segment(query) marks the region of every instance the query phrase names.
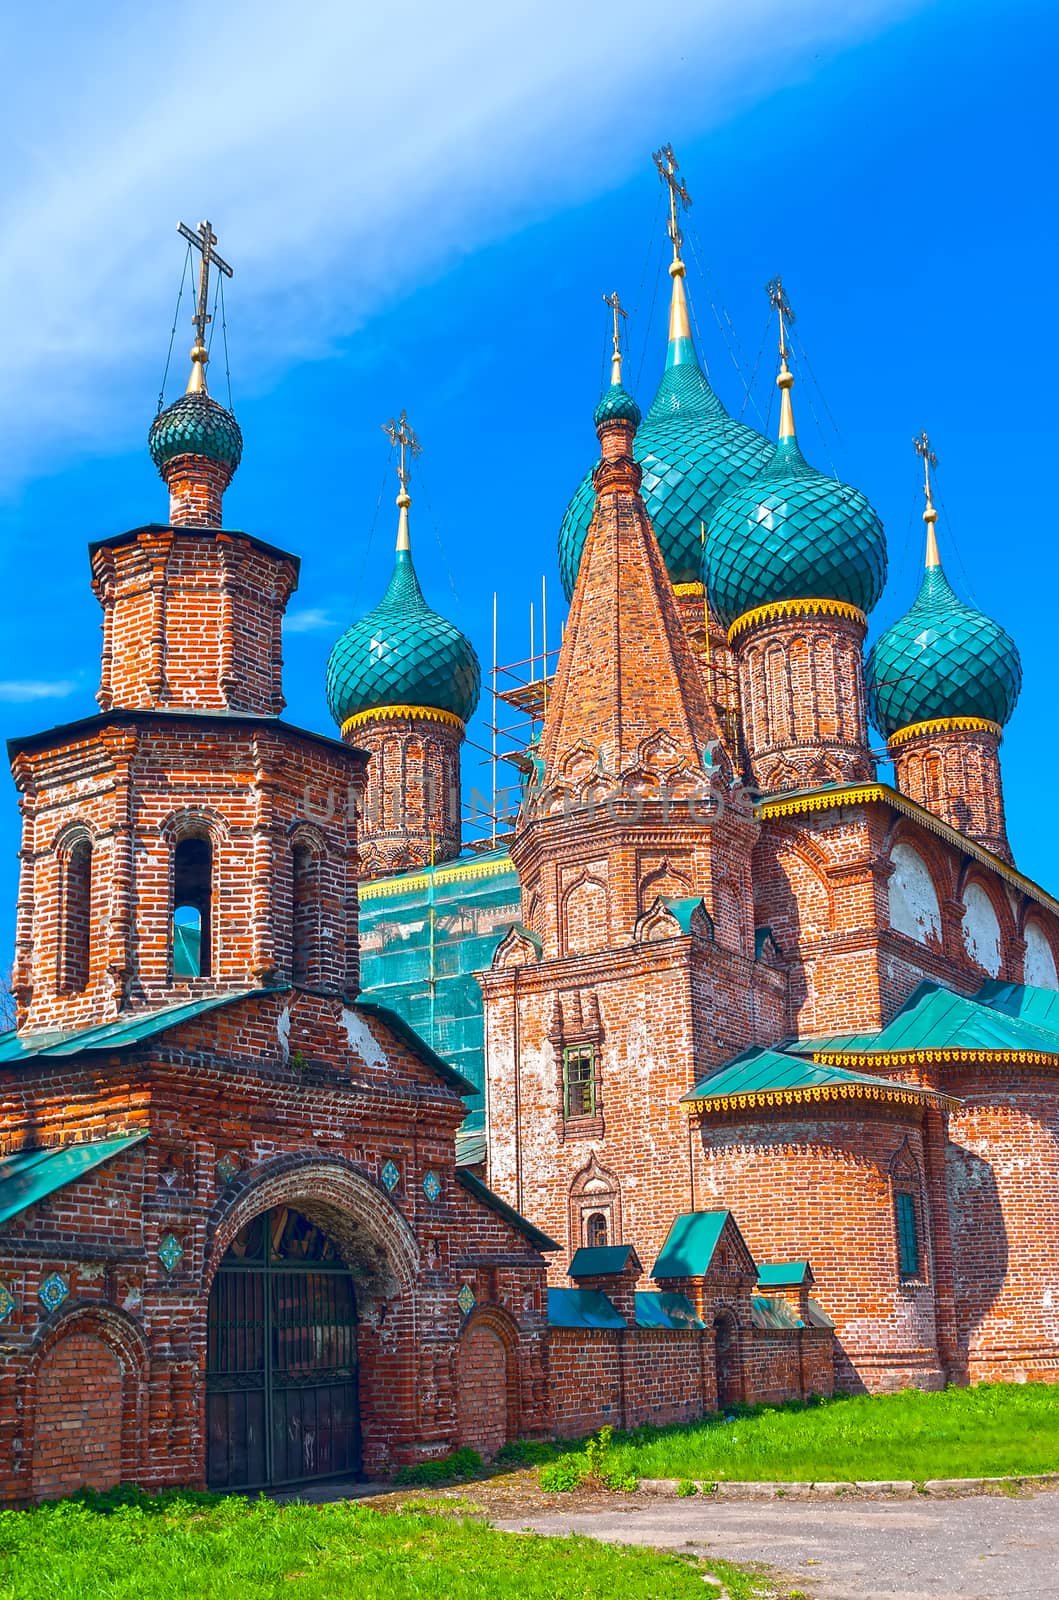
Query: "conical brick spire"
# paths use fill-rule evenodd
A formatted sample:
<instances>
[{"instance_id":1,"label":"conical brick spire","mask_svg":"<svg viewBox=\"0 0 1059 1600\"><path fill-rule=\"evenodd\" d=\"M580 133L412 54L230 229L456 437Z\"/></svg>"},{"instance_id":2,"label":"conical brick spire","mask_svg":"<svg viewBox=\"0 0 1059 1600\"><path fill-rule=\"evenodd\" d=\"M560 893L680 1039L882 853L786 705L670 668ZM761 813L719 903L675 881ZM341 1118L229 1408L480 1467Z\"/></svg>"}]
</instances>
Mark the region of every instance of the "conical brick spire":
<instances>
[{"instance_id":1,"label":"conical brick spire","mask_svg":"<svg viewBox=\"0 0 1059 1600\"><path fill-rule=\"evenodd\" d=\"M633 457L633 442L640 414L633 398L617 383L603 396L595 415L602 456L594 474L596 504L580 566L539 750L541 787L565 782L578 755L594 754L597 772L614 778L635 773L647 763L662 782L667 771L706 775L718 756L719 727L703 691L701 675L679 618L671 584L640 493L641 470Z\"/></svg>"}]
</instances>

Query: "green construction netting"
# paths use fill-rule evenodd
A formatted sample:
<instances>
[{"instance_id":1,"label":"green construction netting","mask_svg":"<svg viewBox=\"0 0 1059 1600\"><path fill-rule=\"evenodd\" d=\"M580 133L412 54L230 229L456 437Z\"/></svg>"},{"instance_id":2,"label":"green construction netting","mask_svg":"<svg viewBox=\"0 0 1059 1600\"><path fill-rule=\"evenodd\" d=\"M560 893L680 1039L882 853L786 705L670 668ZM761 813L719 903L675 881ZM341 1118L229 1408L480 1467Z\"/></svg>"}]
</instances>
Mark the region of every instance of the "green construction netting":
<instances>
[{"instance_id":1,"label":"green construction netting","mask_svg":"<svg viewBox=\"0 0 1059 1600\"><path fill-rule=\"evenodd\" d=\"M488 967L502 932L522 917L517 875L507 855L499 851L363 885L360 908L361 976L364 998L394 1009L447 1062L475 1083L478 1093L467 1097L469 1115L463 1131L466 1135L484 1124L484 1027L481 991L474 973Z\"/></svg>"}]
</instances>

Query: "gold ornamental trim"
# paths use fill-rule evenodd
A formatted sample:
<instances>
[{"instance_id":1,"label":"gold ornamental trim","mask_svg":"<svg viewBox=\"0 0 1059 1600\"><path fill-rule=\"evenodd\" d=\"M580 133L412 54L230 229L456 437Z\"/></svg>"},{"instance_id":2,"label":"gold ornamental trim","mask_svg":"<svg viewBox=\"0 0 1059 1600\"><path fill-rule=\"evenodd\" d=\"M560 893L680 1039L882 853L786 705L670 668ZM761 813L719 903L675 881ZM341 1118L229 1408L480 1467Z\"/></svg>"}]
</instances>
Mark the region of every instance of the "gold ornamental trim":
<instances>
[{"instance_id":1,"label":"gold ornamental trim","mask_svg":"<svg viewBox=\"0 0 1059 1600\"><path fill-rule=\"evenodd\" d=\"M423 872L413 875L395 875L360 883L358 897L361 902L405 894L411 891L428 888L431 883L436 885L485 878L511 868L512 864L508 857L498 859L467 862L435 869L431 872Z\"/></svg>"},{"instance_id":2,"label":"gold ornamental trim","mask_svg":"<svg viewBox=\"0 0 1059 1600\"><path fill-rule=\"evenodd\" d=\"M815 1102L857 1099L921 1106L925 1104L951 1106L959 1104L958 1100L941 1092L917 1086L897 1087L887 1084L870 1085L853 1083L739 1092L684 1103L689 1116L703 1115L710 1111L773 1109Z\"/></svg>"},{"instance_id":3,"label":"gold ornamental trim","mask_svg":"<svg viewBox=\"0 0 1059 1600\"><path fill-rule=\"evenodd\" d=\"M871 1066L892 1067L914 1067L937 1064L995 1064L1033 1066L1059 1066L1059 1052L976 1049L949 1047L928 1048L904 1051L870 1052L814 1052L812 1058L815 1064L846 1068Z\"/></svg>"},{"instance_id":4,"label":"gold ornamental trim","mask_svg":"<svg viewBox=\"0 0 1059 1600\"><path fill-rule=\"evenodd\" d=\"M673 594L679 598L702 598L705 594L705 585L701 582L693 582L673 584Z\"/></svg>"},{"instance_id":5,"label":"gold ornamental trim","mask_svg":"<svg viewBox=\"0 0 1059 1600\"><path fill-rule=\"evenodd\" d=\"M1059 915L1059 901L994 853L943 821L924 807L904 796L888 785L859 784L818 791L786 798L766 799L755 803L755 814L759 820L779 819L839 808L853 804L881 801L997 873L1001 878L1045 908Z\"/></svg>"},{"instance_id":6,"label":"gold ornamental trim","mask_svg":"<svg viewBox=\"0 0 1059 1600\"><path fill-rule=\"evenodd\" d=\"M728 642L733 643L736 638L760 623L798 616L811 616L820 615L838 617L861 623L867 628L867 615L853 604L833 599L815 598L802 598L772 602L752 609L737 617L728 630Z\"/></svg>"},{"instance_id":7,"label":"gold ornamental trim","mask_svg":"<svg viewBox=\"0 0 1059 1600\"><path fill-rule=\"evenodd\" d=\"M448 711L425 706L400 704L367 709L354 714L341 724L341 733L343 737L357 728L374 722L396 718L405 718L429 721L463 730L465 725L459 717Z\"/></svg>"},{"instance_id":8,"label":"gold ornamental trim","mask_svg":"<svg viewBox=\"0 0 1059 1600\"><path fill-rule=\"evenodd\" d=\"M1003 734L1002 726L993 720L971 716L954 716L927 720L908 725L896 731L888 740L888 748L893 749L915 738L953 732L977 732L993 734L1001 741Z\"/></svg>"}]
</instances>

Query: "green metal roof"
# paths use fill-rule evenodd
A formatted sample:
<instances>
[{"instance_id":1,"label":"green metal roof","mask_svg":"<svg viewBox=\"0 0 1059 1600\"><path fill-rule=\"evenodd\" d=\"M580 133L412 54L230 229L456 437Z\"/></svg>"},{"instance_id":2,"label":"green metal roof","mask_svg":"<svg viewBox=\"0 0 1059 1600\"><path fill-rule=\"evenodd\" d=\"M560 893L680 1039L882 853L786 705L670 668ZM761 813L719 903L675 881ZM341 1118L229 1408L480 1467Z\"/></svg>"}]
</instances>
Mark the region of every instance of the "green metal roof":
<instances>
[{"instance_id":1,"label":"green metal roof","mask_svg":"<svg viewBox=\"0 0 1059 1600\"><path fill-rule=\"evenodd\" d=\"M624 421L635 427L639 425L641 418L640 408L635 400L624 388L621 384L614 384L603 395L595 410L593 419L597 427L613 421Z\"/></svg>"},{"instance_id":2,"label":"green metal roof","mask_svg":"<svg viewBox=\"0 0 1059 1600\"><path fill-rule=\"evenodd\" d=\"M635 1293L635 1319L637 1327L680 1329L692 1328L701 1330L705 1325L695 1312L691 1303L685 1295L673 1292L653 1291Z\"/></svg>"},{"instance_id":3,"label":"green metal roof","mask_svg":"<svg viewBox=\"0 0 1059 1600\"><path fill-rule=\"evenodd\" d=\"M560 1245L505 1202L475 1176L464 1168L456 1168L456 1179L467 1192L510 1224L541 1252L550 1253L560 1249Z\"/></svg>"},{"instance_id":4,"label":"green metal roof","mask_svg":"<svg viewBox=\"0 0 1059 1600\"><path fill-rule=\"evenodd\" d=\"M753 1325L762 1328L781 1328L799 1329L804 1326L802 1319L796 1315L782 1298L756 1295L751 1297L751 1317Z\"/></svg>"},{"instance_id":5,"label":"green metal roof","mask_svg":"<svg viewBox=\"0 0 1059 1600\"><path fill-rule=\"evenodd\" d=\"M161 474L169 461L186 454L202 456L226 465L234 472L240 462L243 445L241 431L234 416L204 391L183 395L156 416L149 431L148 442L151 455Z\"/></svg>"},{"instance_id":6,"label":"green metal roof","mask_svg":"<svg viewBox=\"0 0 1059 1600\"><path fill-rule=\"evenodd\" d=\"M812 1297L807 1297L806 1303L808 1316L807 1317L808 1325L813 1327L833 1329L835 1325L834 1321Z\"/></svg>"},{"instance_id":7,"label":"green metal roof","mask_svg":"<svg viewBox=\"0 0 1059 1600\"><path fill-rule=\"evenodd\" d=\"M632 451L643 472L641 492L673 584L701 581L701 523L708 523L716 506L729 492L754 478L775 449L766 437L728 415L701 368L691 339L681 338L669 342L666 367L653 402L637 431ZM577 488L564 515L559 535L559 565L566 598L571 597L595 502L591 469Z\"/></svg>"},{"instance_id":8,"label":"green metal roof","mask_svg":"<svg viewBox=\"0 0 1059 1600\"><path fill-rule=\"evenodd\" d=\"M466 1133L480 1133L484 1125L484 1023L481 990L474 972L488 968L502 934L521 916L521 890L508 854L500 850L361 885L360 912L362 1002L379 1002L399 1014L439 1056L470 1080L474 1090L465 1096L469 1111Z\"/></svg>"},{"instance_id":9,"label":"green metal roof","mask_svg":"<svg viewBox=\"0 0 1059 1600\"><path fill-rule=\"evenodd\" d=\"M1023 985L992 979L986 982L973 998L979 1004L1059 1033L1059 991L1028 985Z\"/></svg>"},{"instance_id":10,"label":"green metal roof","mask_svg":"<svg viewBox=\"0 0 1059 1600\"><path fill-rule=\"evenodd\" d=\"M762 1264L758 1265L758 1284L762 1287L798 1286L814 1282L809 1261L804 1260Z\"/></svg>"},{"instance_id":11,"label":"green metal roof","mask_svg":"<svg viewBox=\"0 0 1059 1600\"><path fill-rule=\"evenodd\" d=\"M547 1292L548 1320L551 1327L622 1329L627 1326L626 1321L604 1294L596 1290L549 1288Z\"/></svg>"},{"instance_id":12,"label":"green metal roof","mask_svg":"<svg viewBox=\"0 0 1059 1600\"><path fill-rule=\"evenodd\" d=\"M854 1094L861 1090L878 1096L880 1091L892 1091L903 1096L926 1096L930 1091L835 1066L811 1062L781 1050L752 1047L725 1064L681 1098L685 1104L709 1104L783 1091L809 1094L815 1091ZM815 1053L816 1046L805 1048Z\"/></svg>"},{"instance_id":13,"label":"green metal roof","mask_svg":"<svg viewBox=\"0 0 1059 1600\"><path fill-rule=\"evenodd\" d=\"M926 568L917 598L907 613L877 638L865 662L865 682L871 719L886 737L905 727L924 721L959 716L974 716L1005 725L1013 712L1021 687L1021 663L1016 645L1003 628L983 613L960 601L939 565Z\"/></svg>"},{"instance_id":14,"label":"green metal roof","mask_svg":"<svg viewBox=\"0 0 1059 1600\"><path fill-rule=\"evenodd\" d=\"M812 1055L816 1061L829 1061L844 1055L861 1063L875 1058L956 1052L978 1055L996 1053L1059 1056L1059 1032L958 994L930 980L921 983L885 1028L873 1035L840 1035L798 1043L798 1049Z\"/></svg>"},{"instance_id":15,"label":"green metal roof","mask_svg":"<svg viewBox=\"0 0 1059 1600\"><path fill-rule=\"evenodd\" d=\"M713 607L727 624L758 606L786 599L829 598L870 611L882 593L887 569L886 546L882 524L863 493L811 468L794 438L781 439L771 459L753 482L721 502L709 523L704 551L705 580Z\"/></svg>"},{"instance_id":16,"label":"green metal roof","mask_svg":"<svg viewBox=\"0 0 1059 1600\"><path fill-rule=\"evenodd\" d=\"M0 1160L0 1224L52 1193L72 1182L119 1153L143 1142L148 1134L143 1133L86 1144L69 1144L55 1148L24 1150Z\"/></svg>"},{"instance_id":17,"label":"green metal roof","mask_svg":"<svg viewBox=\"0 0 1059 1600\"><path fill-rule=\"evenodd\" d=\"M726 1223L731 1220L738 1234L738 1227L729 1210L695 1211L682 1214L675 1218L661 1252L654 1265L651 1276L656 1279L703 1276L707 1274Z\"/></svg>"},{"instance_id":18,"label":"green metal roof","mask_svg":"<svg viewBox=\"0 0 1059 1600\"><path fill-rule=\"evenodd\" d=\"M581 1247L576 1251L568 1269L568 1276L575 1278L585 1276L610 1275L625 1272L631 1261L636 1261L636 1253L633 1245L616 1245L603 1247Z\"/></svg>"},{"instance_id":19,"label":"green metal roof","mask_svg":"<svg viewBox=\"0 0 1059 1600\"><path fill-rule=\"evenodd\" d=\"M414 705L450 712L466 723L475 710L480 695L480 664L472 644L454 624L432 609L425 600L408 549L398 549L389 585L379 605L352 624L336 641L326 667L326 693L330 712L340 727L357 712L392 705Z\"/></svg>"},{"instance_id":20,"label":"green metal roof","mask_svg":"<svg viewBox=\"0 0 1059 1600\"><path fill-rule=\"evenodd\" d=\"M136 1012L111 1022L62 1033L57 1032L28 1035L11 1032L0 1035L0 1064L15 1064L33 1057L66 1057L90 1050L115 1050L129 1047L211 1011L252 997L284 992L285 985L277 988L242 990L176 1004L150 1011Z\"/></svg>"}]
</instances>

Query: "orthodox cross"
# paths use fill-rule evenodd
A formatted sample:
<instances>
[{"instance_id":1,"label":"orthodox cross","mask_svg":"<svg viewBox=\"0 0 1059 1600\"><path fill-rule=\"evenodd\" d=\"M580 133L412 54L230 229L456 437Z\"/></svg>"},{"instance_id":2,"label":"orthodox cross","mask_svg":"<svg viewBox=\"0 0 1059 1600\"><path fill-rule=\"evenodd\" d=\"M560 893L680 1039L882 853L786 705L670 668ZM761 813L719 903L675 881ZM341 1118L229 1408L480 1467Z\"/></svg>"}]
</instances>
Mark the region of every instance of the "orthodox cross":
<instances>
[{"instance_id":1,"label":"orthodox cross","mask_svg":"<svg viewBox=\"0 0 1059 1600\"><path fill-rule=\"evenodd\" d=\"M676 177L679 167L671 144L666 144L652 155L661 179L669 192L669 217L668 230L673 246L675 259L679 259L683 238L678 221L679 209L687 210L691 207L692 201L684 181Z\"/></svg>"},{"instance_id":2,"label":"orthodox cross","mask_svg":"<svg viewBox=\"0 0 1059 1600\"><path fill-rule=\"evenodd\" d=\"M924 430L913 439L913 447L916 454L922 458L924 465L924 492L928 505L932 504L931 470L938 465L938 459L931 447L928 435Z\"/></svg>"},{"instance_id":3,"label":"orthodox cross","mask_svg":"<svg viewBox=\"0 0 1059 1600\"><path fill-rule=\"evenodd\" d=\"M621 330L620 319L628 320L628 314L621 305L618 292L614 291L611 295L603 294L604 303L612 310L613 318L612 386L621 384Z\"/></svg>"},{"instance_id":4,"label":"orthodox cross","mask_svg":"<svg viewBox=\"0 0 1059 1600\"><path fill-rule=\"evenodd\" d=\"M212 319L208 311L209 276L211 263L221 272L229 278L233 277L233 269L214 250L217 240L210 223L207 219L199 224L198 230L194 231L182 222L178 224L178 231L190 244L200 251L201 257L199 272L199 282L196 312L193 318L197 334L197 344L204 348L206 328Z\"/></svg>"},{"instance_id":5,"label":"orthodox cross","mask_svg":"<svg viewBox=\"0 0 1059 1600\"><path fill-rule=\"evenodd\" d=\"M407 494L411 466L408 456L414 459L421 454L421 447L415 434L409 425L406 412L402 410L397 420L392 419L382 427L394 446L399 447L398 475L402 494Z\"/></svg>"},{"instance_id":6,"label":"orthodox cross","mask_svg":"<svg viewBox=\"0 0 1059 1600\"><path fill-rule=\"evenodd\" d=\"M779 349L783 363L787 363L786 328L795 321L793 310L780 276L776 275L765 287L772 307L778 313L779 323Z\"/></svg>"}]
</instances>

